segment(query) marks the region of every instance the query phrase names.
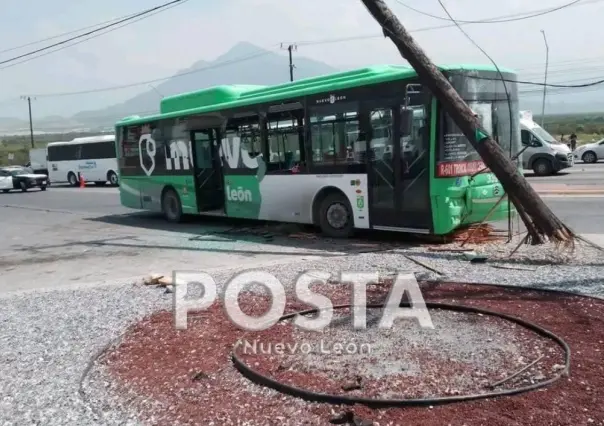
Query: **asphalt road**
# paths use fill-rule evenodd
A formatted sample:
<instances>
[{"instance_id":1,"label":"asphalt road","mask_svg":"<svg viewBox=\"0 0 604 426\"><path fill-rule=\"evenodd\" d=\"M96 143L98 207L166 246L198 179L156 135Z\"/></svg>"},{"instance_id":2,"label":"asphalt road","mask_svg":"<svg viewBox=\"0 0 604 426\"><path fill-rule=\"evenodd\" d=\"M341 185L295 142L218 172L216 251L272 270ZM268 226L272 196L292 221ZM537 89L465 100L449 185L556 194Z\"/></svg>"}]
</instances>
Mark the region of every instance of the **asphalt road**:
<instances>
[{"instance_id":1,"label":"asphalt road","mask_svg":"<svg viewBox=\"0 0 604 426\"><path fill-rule=\"evenodd\" d=\"M29 210L68 212L77 213L89 217L113 215L120 215L138 212L120 205L118 189L107 187L99 188L90 186L86 188L52 187L45 192L33 190L27 193L13 192L6 194L0 194L0 206L9 206ZM604 233L604 196L588 196L584 197L570 196L554 196L548 195L544 200L557 215L577 232L582 233ZM567 173L562 173L556 176L540 177L527 176L529 182L549 183L554 182L575 185L604 184L604 164L594 165L578 165ZM188 225L183 226L189 230Z\"/></svg>"},{"instance_id":2,"label":"asphalt road","mask_svg":"<svg viewBox=\"0 0 604 426\"><path fill-rule=\"evenodd\" d=\"M283 264L341 255L359 250L368 250L367 245L381 246L379 241L364 241L360 244L317 240L308 241L275 237L269 241L260 236L223 234L233 226L229 221L213 218L194 218L185 224L168 224L162 218L121 207L118 189L107 187L70 188L53 186L46 191L31 190L26 193L14 192L0 195L0 216L2 223L0 230L0 267L3 271L3 281L0 285L0 297L5 292L73 285L77 287L110 282L122 283L135 281L150 273L171 274L174 269L190 269L192 264L207 271L229 265L260 267L269 264ZM543 198L557 215L578 233L591 234L604 233L604 195L580 198L569 196L554 197ZM574 171L566 175L556 176L551 179L590 180L595 172ZM505 228L508 223L499 223L498 228Z\"/></svg>"},{"instance_id":3,"label":"asphalt road","mask_svg":"<svg viewBox=\"0 0 604 426\"><path fill-rule=\"evenodd\" d=\"M71 212L94 216L94 215L117 214L131 213L136 211L121 206L119 198L118 188L106 187L99 188L92 185L85 188L76 188L65 186L50 186L45 193L36 189L32 189L25 193L14 191L4 194L0 194L0 206L10 206L30 209Z\"/></svg>"},{"instance_id":4,"label":"asphalt road","mask_svg":"<svg viewBox=\"0 0 604 426\"><path fill-rule=\"evenodd\" d=\"M120 206L118 189L112 188L92 188L72 188L52 187L43 192L38 190L0 194L0 268L3 272L0 288L0 298L9 292L62 287L83 287L112 283L116 285L138 281L152 273L170 276L174 270L190 270L192 266L210 273L215 269L237 266L258 268L268 265L317 259L341 255L348 251L347 245L307 244L300 242L267 241L261 237L221 236L220 232L232 228L231 224L208 220L172 225L155 216L143 213L133 216L127 214L133 211Z\"/></svg>"},{"instance_id":5,"label":"asphalt road","mask_svg":"<svg viewBox=\"0 0 604 426\"><path fill-rule=\"evenodd\" d=\"M573 167L560 171L557 175L543 177L534 175L532 171L525 170L525 176L530 183L537 183L579 185L604 185L604 162L594 164L576 163Z\"/></svg>"}]
</instances>

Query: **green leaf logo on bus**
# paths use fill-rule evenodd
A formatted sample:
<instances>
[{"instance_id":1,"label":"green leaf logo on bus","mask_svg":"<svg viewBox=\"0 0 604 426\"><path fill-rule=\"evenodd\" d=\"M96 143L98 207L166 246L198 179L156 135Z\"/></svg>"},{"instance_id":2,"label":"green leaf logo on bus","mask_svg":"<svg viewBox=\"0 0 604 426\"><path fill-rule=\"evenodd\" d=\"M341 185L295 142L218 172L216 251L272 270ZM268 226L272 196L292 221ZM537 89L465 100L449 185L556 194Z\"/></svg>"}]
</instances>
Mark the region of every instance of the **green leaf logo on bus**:
<instances>
[{"instance_id":1,"label":"green leaf logo on bus","mask_svg":"<svg viewBox=\"0 0 604 426\"><path fill-rule=\"evenodd\" d=\"M155 140L152 138L151 134L142 134L139 139L139 154L140 166L147 176L150 176L153 172L155 168L155 164L156 144ZM142 146L144 141L147 154L151 162L150 167L146 167L143 157L143 151Z\"/></svg>"}]
</instances>

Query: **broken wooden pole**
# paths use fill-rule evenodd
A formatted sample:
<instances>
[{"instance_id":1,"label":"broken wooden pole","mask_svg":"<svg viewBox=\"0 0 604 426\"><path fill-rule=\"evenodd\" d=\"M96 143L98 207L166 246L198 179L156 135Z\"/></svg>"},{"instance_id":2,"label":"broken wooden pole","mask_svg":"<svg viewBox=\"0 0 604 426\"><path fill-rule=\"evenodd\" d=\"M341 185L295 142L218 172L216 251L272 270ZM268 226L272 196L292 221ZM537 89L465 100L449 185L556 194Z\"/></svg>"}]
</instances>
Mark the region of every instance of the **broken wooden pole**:
<instances>
[{"instance_id":1,"label":"broken wooden pole","mask_svg":"<svg viewBox=\"0 0 604 426\"><path fill-rule=\"evenodd\" d=\"M507 157L501 147L482 127L478 118L436 66L431 61L402 25L383 0L361 0L375 20L380 24L386 37L390 38L401 54L415 70L422 83L427 86L479 154L487 167L494 173L518 210L534 242L544 242L536 235L543 235L554 241L571 241L574 235L547 206L519 171L513 161Z\"/></svg>"}]
</instances>

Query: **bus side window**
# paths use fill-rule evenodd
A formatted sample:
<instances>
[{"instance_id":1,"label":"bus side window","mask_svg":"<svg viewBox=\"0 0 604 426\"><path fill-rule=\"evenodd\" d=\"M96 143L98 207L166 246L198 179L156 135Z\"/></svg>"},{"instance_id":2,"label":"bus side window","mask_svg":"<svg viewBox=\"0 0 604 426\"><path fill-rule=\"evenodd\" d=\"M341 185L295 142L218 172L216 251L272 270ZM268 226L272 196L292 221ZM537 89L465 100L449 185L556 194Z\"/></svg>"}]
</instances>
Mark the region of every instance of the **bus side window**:
<instances>
[{"instance_id":1,"label":"bus side window","mask_svg":"<svg viewBox=\"0 0 604 426\"><path fill-rule=\"evenodd\" d=\"M346 170L350 165L357 166L363 164L362 153L366 144L362 139L365 135L360 130L358 109L360 105L356 102L315 107L311 108L310 121L312 153L313 152L312 163L314 167L343 166Z\"/></svg>"},{"instance_id":2,"label":"bus side window","mask_svg":"<svg viewBox=\"0 0 604 426\"><path fill-rule=\"evenodd\" d=\"M267 173L285 172L289 173L296 169L302 158L303 146L303 110L289 111L270 113L267 120L267 134L268 144Z\"/></svg>"},{"instance_id":3,"label":"bus side window","mask_svg":"<svg viewBox=\"0 0 604 426\"><path fill-rule=\"evenodd\" d=\"M121 141L122 151L122 155L120 159L120 168L132 169L136 170L140 168L139 149L139 140L142 133L142 126L129 126L124 128Z\"/></svg>"},{"instance_id":4,"label":"bus side window","mask_svg":"<svg viewBox=\"0 0 604 426\"><path fill-rule=\"evenodd\" d=\"M262 150L260 124L260 119L259 115L255 115L239 118L232 118L228 120L227 124L222 137L227 139L227 143L233 144L233 138L239 138L239 148L241 154L247 154L250 158L254 158L262 154ZM237 168L244 167L247 167L242 163L241 156ZM236 149L236 145L231 145L231 149Z\"/></svg>"}]
</instances>

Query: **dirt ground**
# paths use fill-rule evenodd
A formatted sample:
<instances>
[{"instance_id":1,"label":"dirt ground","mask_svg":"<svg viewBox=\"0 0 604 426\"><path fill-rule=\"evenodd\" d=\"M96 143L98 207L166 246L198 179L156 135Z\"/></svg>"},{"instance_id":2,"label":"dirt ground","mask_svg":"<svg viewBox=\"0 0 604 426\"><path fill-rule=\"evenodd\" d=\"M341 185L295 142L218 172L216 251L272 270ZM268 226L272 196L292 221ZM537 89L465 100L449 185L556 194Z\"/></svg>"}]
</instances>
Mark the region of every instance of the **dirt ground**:
<instances>
[{"instance_id":1,"label":"dirt ground","mask_svg":"<svg viewBox=\"0 0 604 426\"><path fill-rule=\"evenodd\" d=\"M361 405L343 406L309 402L254 384L235 369L230 357L234 343L241 338L294 344L305 339L289 323L279 324L268 330L250 335L232 325L218 304L190 319L188 330L175 330L171 312L157 312L131 328L119 345L99 360L109 370L122 392L135 391L141 401L152 400L158 403L145 419L153 424L238 424L261 425L305 424L322 425L340 422L347 424L402 425L604 425L604 366L602 354L604 347L604 301L583 297L489 286L446 283L421 283L425 300L481 307L532 321L558 335L567 342L571 350L570 377L563 377L545 388L517 395L422 407L374 409ZM491 385L537 360L536 364L517 377L494 389L501 390L546 380L563 370L563 351L552 341L502 319L474 314L432 311L436 334L418 329L394 329L391 336L373 334L365 343L381 343L374 359L351 356L345 359L330 353L320 361L316 353L253 354L240 356L252 368L295 386L311 390L344 395L390 398L421 398L486 392ZM261 295L240 295L240 303L245 313L258 315L267 309L268 303ZM336 304L349 302L350 295L348 286L335 284L318 289ZM370 302L382 302L390 289L388 283L371 286L368 296ZM340 327L336 334L323 336L330 342L350 338L350 327ZM306 308L301 303L291 303L286 307L289 312Z\"/></svg>"}]
</instances>

